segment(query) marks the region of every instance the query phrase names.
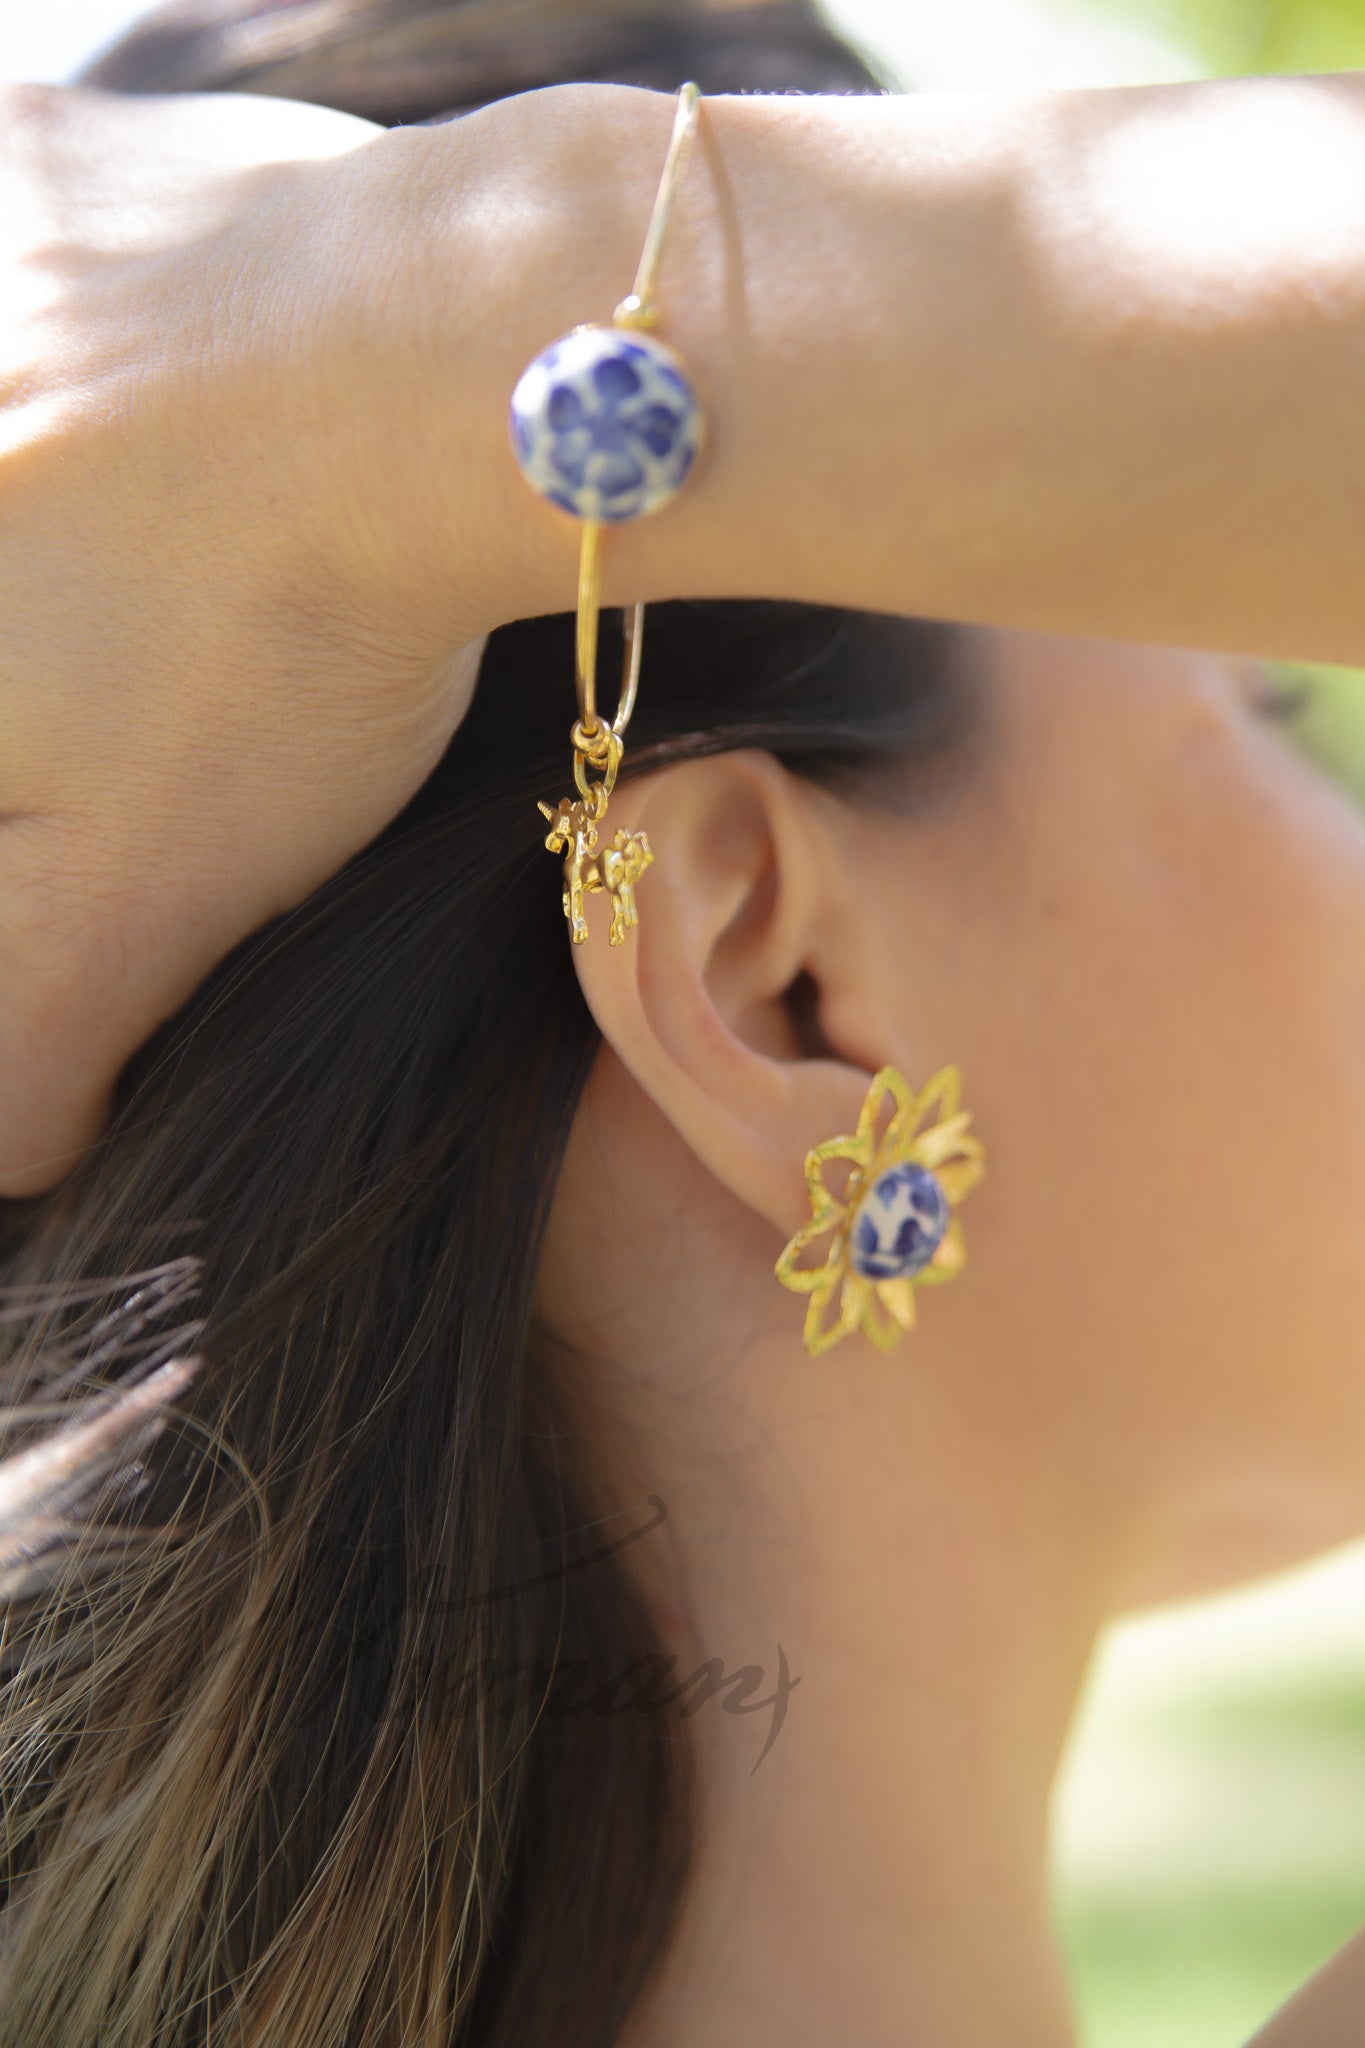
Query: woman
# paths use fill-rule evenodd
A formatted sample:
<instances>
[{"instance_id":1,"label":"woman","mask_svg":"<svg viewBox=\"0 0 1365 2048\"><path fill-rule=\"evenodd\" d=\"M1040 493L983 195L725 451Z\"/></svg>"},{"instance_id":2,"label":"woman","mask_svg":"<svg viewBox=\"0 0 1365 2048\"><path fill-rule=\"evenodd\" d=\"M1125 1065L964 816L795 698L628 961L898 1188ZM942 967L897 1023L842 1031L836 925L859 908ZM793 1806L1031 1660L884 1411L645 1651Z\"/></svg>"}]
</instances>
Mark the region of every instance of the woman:
<instances>
[{"instance_id":1,"label":"woman","mask_svg":"<svg viewBox=\"0 0 1365 2048\"><path fill-rule=\"evenodd\" d=\"M1365 824L1285 743L1261 654L1365 661L1353 442L1364 317L1358 79L1017 98L894 99L799 5L593 18L538 8L534 46L469 9L175 8L107 56L92 82L158 100L32 95L8 146L28 327L13 321L5 1170L21 1422L73 1403L78 1427L14 1543L4 1733L10 1875L0 2042L692 2045L743 2040L1060 2048L1072 2035L1045 1903L1047 1790L1097 1630L1111 1612L1271 1570L1365 1528L1364 1283L1355 1243L1365 1196ZM536 348L625 289L683 76L712 96L663 271L668 333L708 393L714 443L676 507L613 535L604 599L651 601L620 802L657 850L628 944L569 946L534 805L559 793L572 700L573 525L530 501L505 445L506 394ZM806 1217L805 1152L852 1126L881 1067L921 1081L956 1062L991 1164L967 1214L970 1264L890 1357L857 1338L812 1361L773 1257ZM1316 175L1257 212L1241 197L1266 152L1311 138ZM121 1373L139 1432L120 1463L99 1392ZM174 1329L198 1258L202 1328Z\"/></svg>"}]
</instances>

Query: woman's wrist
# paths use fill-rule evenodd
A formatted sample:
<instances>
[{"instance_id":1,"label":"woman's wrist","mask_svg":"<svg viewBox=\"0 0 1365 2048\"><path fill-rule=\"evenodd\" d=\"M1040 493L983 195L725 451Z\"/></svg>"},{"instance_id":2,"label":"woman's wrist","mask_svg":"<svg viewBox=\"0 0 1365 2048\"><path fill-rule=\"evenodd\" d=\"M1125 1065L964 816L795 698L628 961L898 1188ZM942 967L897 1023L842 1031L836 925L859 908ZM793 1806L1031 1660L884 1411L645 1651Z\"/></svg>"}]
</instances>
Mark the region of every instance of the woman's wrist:
<instances>
[{"instance_id":1,"label":"woman's wrist","mask_svg":"<svg viewBox=\"0 0 1365 2048\"><path fill-rule=\"evenodd\" d=\"M962 374L968 350L989 386L985 346L970 341L983 295L998 301L993 248L1018 183L1019 108L986 95L984 110L949 107L945 100L733 95L705 99L658 281L659 333L689 364L709 417L708 443L686 487L665 511L614 530L602 564L604 601L751 594L929 611L971 551L966 487L947 505L937 480L957 470L948 386L961 392L958 416L977 415L983 397ZM606 323L632 283L674 116L673 95L594 82L552 87L507 98L440 127L395 131L325 173L334 216L349 179L361 187L357 225L341 239L361 248L374 315L372 377L383 386L363 415L346 403L346 434L365 437L360 529L407 620L453 636L476 615L478 628L571 606L577 575L579 522L534 498L511 457L506 408L521 369L550 340L580 322ZM347 368L360 391L359 356Z\"/></svg>"},{"instance_id":2,"label":"woman's wrist","mask_svg":"<svg viewBox=\"0 0 1365 2048\"><path fill-rule=\"evenodd\" d=\"M887 96L730 95L706 98L658 280L659 332L687 361L709 415L708 443L684 491L660 514L614 529L602 563L605 603L687 596L771 596L984 619L1030 606L1029 541L1041 523L1064 524L1064 450L1044 443L1040 321L1020 282L1015 222L1056 94ZM481 508L496 619L570 607L577 574L578 522L534 499L514 465L506 437L506 403L523 365L549 340L581 321L606 322L633 278L674 113L671 95L597 83L551 87L500 101L446 128L388 137L381 148L406 153L416 292L428 324L426 393L413 386L414 434L444 466L447 483ZM1071 381L1054 336L1047 374L1060 391ZM450 455L457 445L475 473L460 482Z\"/></svg>"},{"instance_id":3,"label":"woman's wrist","mask_svg":"<svg viewBox=\"0 0 1365 2048\"><path fill-rule=\"evenodd\" d=\"M696 595L800 598L1043 630L1345 661L1365 659L1353 482L1360 465L1350 419L1365 415L1365 223L1359 213L1365 153L1346 117L1365 96L1365 75L1333 80L1336 157L1358 157L1359 178L1305 176L1274 215L1241 199L1231 165L1275 155L1297 82L1267 79L1030 95L724 96L706 100L661 270L659 331L687 360L710 413L710 443L675 503L616 532L604 557L604 601ZM576 581L577 524L531 498L505 446L505 404L521 367L548 339L579 321L606 321L633 274L673 115L670 95L588 84L517 96L458 124L482 150L481 232L488 234L465 443L475 460L498 617L568 607Z\"/></svg>"},{"instance_id":4,"label":"woman's wrist","mask_svg":"<svg viewBox=\"0 0 1365 2048\"><path fill-rule=\"evenodd\" d=\"M513 462L506 421L512 389L527 360L554 335L582 321L606 321L630 284L672 120L672 96L637 88L586 84L549 87L497 101L444 124L390 131L345 165L329 168L326 185L330 214L355 214L342 239L357 250L359 289L372 314L344 371L357 396L373 385L376 402L361 413L349 406L347 462L354 478L365 478L353 528L361 576L377 573L396 615L437 647L512 619L570 607L577 571L579 524L533 497Z\"/></svg>"},{"instance_id":5,"label":"woman's wrist","mask_svg":"<svg viewBox=\"0 0 1365 2048\"><path fill-rule=\"evenodd\" d=\"M1303 233L1242 208L1237 235L1198 237L1220 203L1237 208L1215 146L1271 141L1292 81L1268 79L1081 93L716 97L705 100L659 277L660 333L688 361L709 414L709 441L683 493L661 513L614 530L602 564L605 603L699 595L799 598L1020 627L1344 660L1365 658L1351 494L1365 329L1365 232L1354 261L1342 197L1309 179L1284 203ZM578 524L530 494L507 445L506 406L521 368L550 338L581 321L607 321L633 277L673 118L672 95L596 82L519 94L437 127L382 131L348 154L263 175L257 205L278 210L294 304L319 312L313 332L253 307L245 370L203 386L229 396L236 447L292 406L309 417L311 514L278 538L295 587L411 663L432 662L507 619L570 607L577 579ZM246 209L237 227L246 250L259 253L265 231ZM1332 81L1343 103L1365 97L1365 78Z\"/></svg>"}]
</instances>

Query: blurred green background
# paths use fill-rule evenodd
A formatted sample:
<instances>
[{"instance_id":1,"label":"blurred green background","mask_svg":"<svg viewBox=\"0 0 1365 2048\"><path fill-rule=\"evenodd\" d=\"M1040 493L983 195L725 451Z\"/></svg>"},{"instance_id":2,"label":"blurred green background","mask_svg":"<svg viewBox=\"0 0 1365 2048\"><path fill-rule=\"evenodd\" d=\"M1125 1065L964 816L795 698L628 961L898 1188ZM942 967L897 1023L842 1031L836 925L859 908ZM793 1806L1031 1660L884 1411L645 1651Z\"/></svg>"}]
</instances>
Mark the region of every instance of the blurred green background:
<instances>
[{"instance_id":1,"label":"blurred green background","mask_svg":"<svg viewBox=\"0 0 1365 2048\"><path fill-rule=\"evenodd\" d=\"M1189 1604L1114 1626L1101 1649L1056 1790L1054 1884L1057 1916L1075 1984L1081 2048L1240 2048L1300 1984L1365 1923L1365 1546L1364 1542L1233 1596ZM1275 678L1297 708L1283 733L1365 804L1365 671L1275 664ZM1365 50L1365 0L1339 9ZM1264 14L1287 19L1294 0L1277 0ZM1326 6L1309 4L1304 15L1325 19Z\"/></svg>"},{"instance_id":2,"label":"blurred green background","mask_svg":"<svg viewBox=\"0 0 1365 2048\"><path fill-rule=\"evenodd\" d=\"M1365 1543L1243 1593L1116 1625L1102 1648L1056 1791L1056 1914L1072 1968L1082 2048L1240 2048L1299 1984L1365 1923ZM827 10L852 36L891 64L900 83L930 90L1113 85L1252 73L1365 69L1365 0L833 0ZM1339 669L1276 669L1283 686L1308 685L1284 731L1365 800L1365 674Z\"/></svg>"},{"instance_id":3,"label":"blurred green background","mask_svg":"<svg viewBox=\"0 0 1365 2048\"><path fill-rule=\"evenodd\" d=\"M1365 68L1365 7L1360 0L1066 0L1066 11L1074 19L1105 18L1148 27L1191 53L1203 72L1214 75Z\"/></svg>"}]
</instances>

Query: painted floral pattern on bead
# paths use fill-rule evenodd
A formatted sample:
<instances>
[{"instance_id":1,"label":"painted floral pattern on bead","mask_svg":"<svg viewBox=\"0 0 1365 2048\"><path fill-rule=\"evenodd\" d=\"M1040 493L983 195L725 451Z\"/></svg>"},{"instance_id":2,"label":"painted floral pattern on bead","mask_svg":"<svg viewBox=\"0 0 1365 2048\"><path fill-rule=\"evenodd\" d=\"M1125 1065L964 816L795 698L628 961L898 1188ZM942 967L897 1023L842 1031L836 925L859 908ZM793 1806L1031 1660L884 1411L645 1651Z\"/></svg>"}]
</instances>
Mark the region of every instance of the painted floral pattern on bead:
<instances>
[{"instance_id":1,"label":"painted floral pattern on bead","mask_svg":"<svg viewBox=\"0 0 1365 2048\"><path fill-rule=\"evenodd\" d=\"M857 1272L872 1280L913 1276L930 1262L947 1229L950 1217L947 1199L935 1174L911 1159L889 1167L869 1188L853 1217L849 1233L849 1261Z\"/></svg>"},{"instance_id":2,"label":"painted floral pattern on bead","mask_svg":"<svg viewBox=\"0 0 1365 2048\"><path fill-rule=\"evenodd\" d=\"M887 1066L873 1078L854 1133L827 1140L807 1153L805 1172L812 1213L781 1253L774 1271L784 1287L810 1295L803 1333L807 1351L815 1357L858 1329L881 1349L889 1349L916 1323L915 1290L954 1278L966 1264L965 1246L955 1209L985 1174L984 1146L969 1132L970 1114L960 1111L960 1074L954 1066L941 1069L916 1096L897 1069ZM829 1240L822 1261L807 1262L824 1238ZM843 1165L848 1170L838 1191L829 1182ZM896 1170L907 1165L918 1171L902 1184ZM891 1115L882 1122L888 1097ZM870 1240L861 1232L870 1223Z\"/></svg>"},{"instance_id":3,"label":"painted floral pattern on bead","mask_svg":"<svg viewBox=\"0 0 1365 2048\"><path fill-rule=\"evenodd\" d=\"M526 366L512 394L508 422L510 443L522 474L538 493L580 518L619 523L658 510L678 492L689 473L701 443L703 415L695 392L677 357L650 334L611 327L580 326L546 347Z\"/></svg>"}]
</instances>

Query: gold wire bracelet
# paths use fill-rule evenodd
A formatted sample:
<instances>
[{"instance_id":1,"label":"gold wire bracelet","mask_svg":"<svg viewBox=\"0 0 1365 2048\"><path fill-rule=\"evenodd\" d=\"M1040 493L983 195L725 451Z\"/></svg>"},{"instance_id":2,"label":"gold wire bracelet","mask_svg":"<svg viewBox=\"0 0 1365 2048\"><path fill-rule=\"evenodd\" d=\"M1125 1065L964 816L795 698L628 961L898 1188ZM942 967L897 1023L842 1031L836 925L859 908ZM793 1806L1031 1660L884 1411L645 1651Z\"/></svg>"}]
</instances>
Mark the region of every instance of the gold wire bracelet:
<instances>
[{"instance_id":1,"label":"gold wire bracelet","mask_svg":"<svg viewBox=\"0 0 1365 2048\"><path fill-rule=\"evenodd\" d=\"M564 857L563 907L574 943L587 939L584 894L602 891L612 898L610 943L619 945L638 918L633 887L654 857L643 830L617 829L609 846L599 847L599 833L623 754L623 735L636 702L643 640L644 603L626 607L624 663L618 705L610 723L598 715L595 688L603 524L621 524L659 510L681 490L702 444L705 422L698 395L681 360L652 333L658 319L655 292L663 246L701 101L700 86L691 81L680 89L670 141L632 290L616 305L610 326L580 324L542 349L519 376L509 407L509 438L520 470L536 493L581 520L575 652L578 717L571 730L576 796L537 806L551 826L544 845Z\"/></svg>"}]
</instances>

